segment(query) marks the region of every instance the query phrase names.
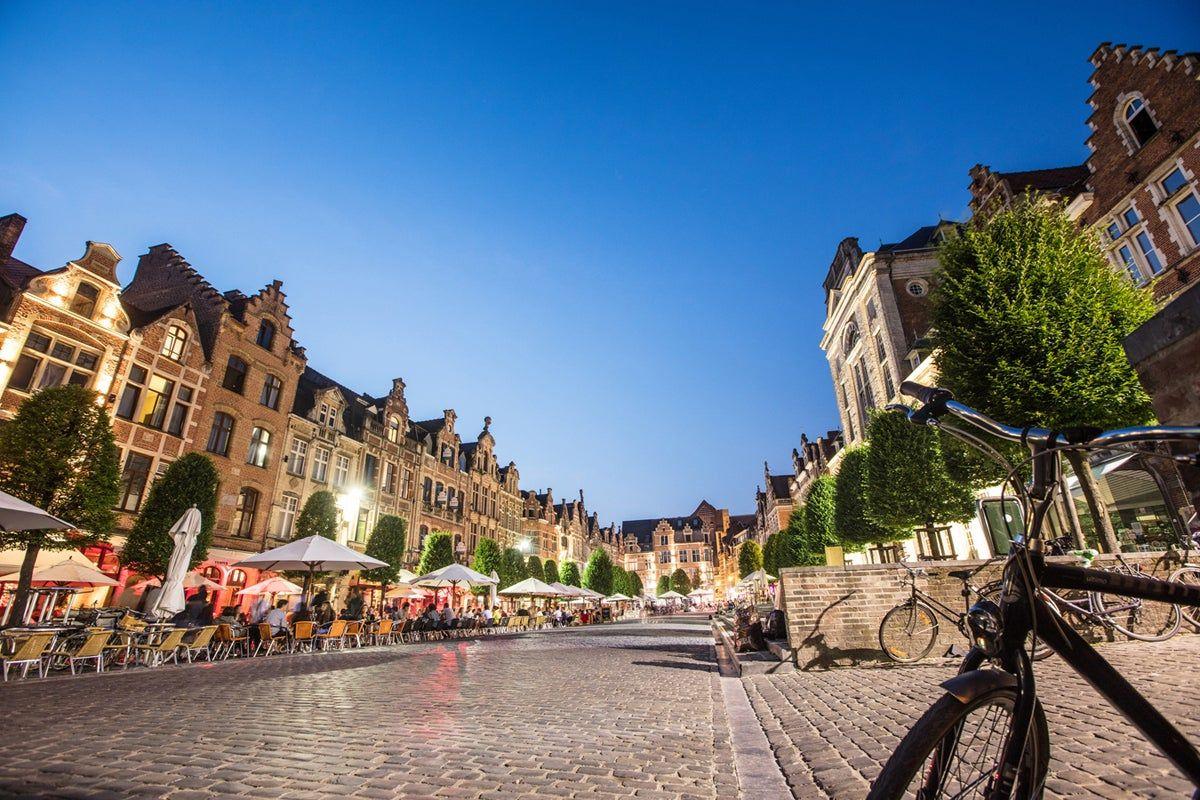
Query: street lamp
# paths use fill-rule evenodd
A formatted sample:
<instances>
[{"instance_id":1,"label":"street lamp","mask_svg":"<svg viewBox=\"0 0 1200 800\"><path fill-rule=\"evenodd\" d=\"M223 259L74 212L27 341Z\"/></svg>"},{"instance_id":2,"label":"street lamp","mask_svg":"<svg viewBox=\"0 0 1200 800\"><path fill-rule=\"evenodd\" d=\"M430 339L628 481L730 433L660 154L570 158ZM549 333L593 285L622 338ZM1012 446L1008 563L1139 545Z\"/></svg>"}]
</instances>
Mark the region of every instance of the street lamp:
<instances>
[{"instance_id":1,"label":"street lamp","mask_svg":"<svg viewBox=\"0 0 1200 800\"><path fill-rule=\"evenodd\" d=\"M524 554L529 554L531 547L531 542L529 538L523 538L517 543L517 547L520 552Z\"/></svg>"}]
</instances>

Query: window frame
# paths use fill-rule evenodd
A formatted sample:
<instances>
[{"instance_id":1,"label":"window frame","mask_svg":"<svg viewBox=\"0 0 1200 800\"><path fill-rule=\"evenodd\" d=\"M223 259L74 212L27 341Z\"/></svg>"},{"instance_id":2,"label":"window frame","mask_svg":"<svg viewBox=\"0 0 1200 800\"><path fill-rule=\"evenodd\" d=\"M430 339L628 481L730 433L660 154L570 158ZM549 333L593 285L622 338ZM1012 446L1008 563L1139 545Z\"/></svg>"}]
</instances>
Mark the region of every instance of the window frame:
<instances>
[{"instance_id":1,"label":"window frame","mask_svg":"<svg viewBox=\"0 0 1200 800\"><path fill-rule=\"evenodd\" d=\"M274 322L268 319L261 319L255 339L256 345L271 353L274 342L278 329Z\"/></svg>"},{"instance_id":2,"label":"window frame","mask_svg":"<svg viewBox=\"0 0 1200 800\"><path fill-rule=\"evenodd\" d=\"M213 420L205 446L205 451L220 456L228 457L236 424L236 420L234 416L226 412L216 411L213 416ZM220 450L214 446L220 442ZM227 421L227 425L220 424Z\"/></svg>"},{"instance_id":3,"label":"window frame","mask_svg":"<svg viewBox=\"0 0 1200 800\"><path fill-rule=\"evenodd\" d=\"M278 410L283 388L283 382L279 377L271 373L266 373L263 381L263 385L260 391L259 404L272 410Z\"/></svg>"},{"instance_id":4,"label":"window frame","mask_svg":"<svg viewBox=\"0 0 1200 800\"><path fill-rule=\"evenodd\" d=\"M240 395L244 395L246 381L249 374L249 364L239 356L231 353L227 360L226 367L221 383L222 388ZM235 362L240 365L240 369L235 368ZM235 380L232 376L237 376Z\"/></svg>"},{"instance_id":5,"label":"window frame","mask_svg":"<svg viewBox=\"0 0 1200 800\"><path fill-rule=\"evenodd\" d=\"M120 511L131 513L138 512L144 500L153 465L153 457L145 454L130 450L127 454L122 466L120 481L120 492L117 507ZM144 462L145 468L139 472L131 472L131 467L135 459L140 459L139 463ZM132 491L134 483L140 476L140 481L137 485L136 493Z\"/></svg>"},{"instance_id":6,"label":"window frame","mask_svg":"<svg viewBox=\"0 0 1200 800\"><path fill-rule=\"evenodd\" d=\"M265 469L270 465L270 451L272 430L257 425L253 426L246 460L246 464Z\"/></svg>"},{"instance_id":7,"label":"window frame","mask_svg":"<svg viewBox=\"0 0 1200 800\"><path fill-rule=\"evenodd\" d=\"M188 338L188 333L180 324L170 324L167 329L159 355L177 363L182 362Z\"/></svg>"}]
</instances>

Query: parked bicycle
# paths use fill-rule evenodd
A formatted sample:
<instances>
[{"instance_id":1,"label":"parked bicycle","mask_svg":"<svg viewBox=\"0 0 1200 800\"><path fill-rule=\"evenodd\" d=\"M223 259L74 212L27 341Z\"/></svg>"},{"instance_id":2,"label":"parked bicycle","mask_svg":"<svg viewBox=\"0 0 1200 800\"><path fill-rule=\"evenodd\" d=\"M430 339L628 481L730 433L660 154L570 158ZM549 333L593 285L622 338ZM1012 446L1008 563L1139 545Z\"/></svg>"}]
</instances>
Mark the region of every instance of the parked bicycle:
<instances>
[{"instance_id":1,"label":"parked bicycle","mask_svg":"<svg viewBox=\"0 0 1200 800\"><path fill-rule=\"evenodd\" d=\"M1000 581L991 581L979 589L970 581L992 561L972 569L954 570L947 572L948 577L962 582L963 611L957 611L918 587L917 580L927 574L923 568L911 568L903 562L898 562L905 572L901 579L909 592L909 597L888 611L881 622L878 635L881 648L888 658L899 663L911 663L925 658L934 647L938 639L940 627L939 617L949 622L970 641L970 632L966 621L974 598L999 599Z\"/></svg>"},{"instance_id":2,"label":"parked bicycle","mask_svg":"<svg viewBox=\"0 0 1200 800\"><path fill-rule=\"evenodd\" d=\"M1002 424L954 400L951 392L905 381L901 393L921 401L918 410L901 406L912 422L935 426L992 456L1009 468L1009 481L1024 500L1027 537L1014 543L1005 563L999 603L981 598L967 613L973 645L956 677L941 684L947 692L910 728L872 786L869 800L979 796L994 800L1041 797L1050 755L1049 730L1038 696L1028 639L1043 641L1158 748L1195 785L1200 787L1200 753L1171 723L1049 606L1039 588L1097 593L1106 605L1108 597L1200 606L1200 587L1133 574L1046 562L1042 530L1059 476L1059 454L1068 449L1136 450L1138 444L1172 441L1200 442L1200 427L1134 427L1103 432L1089 428L1053 430L1033 427L1018 428ZM975 431L1027 446L1033 478L1028 488L1017 480L1018 472ZM1199 455L1176 457L1181 461L1200 465ZM959 419L976 430L949 423Z\"/></svg>"},{"instance_id":3,"label":"parked bicycle","mask_svg":"<svg viewBox=\"0 0 1200 800\"><path fill-rule=\"evenodd\" d=\"M1187 522L1188 538L1189 545L1182 557L1182 566L1172 573L1169 580L1200 587L1200 564L1190 562L1190 553L1193 548L1200 549L1200 513L1193 510ZM1200 612L1186 607L1182 610L1183 618L1193 626L1200 628Z\"/></svg>"}]
</instances>

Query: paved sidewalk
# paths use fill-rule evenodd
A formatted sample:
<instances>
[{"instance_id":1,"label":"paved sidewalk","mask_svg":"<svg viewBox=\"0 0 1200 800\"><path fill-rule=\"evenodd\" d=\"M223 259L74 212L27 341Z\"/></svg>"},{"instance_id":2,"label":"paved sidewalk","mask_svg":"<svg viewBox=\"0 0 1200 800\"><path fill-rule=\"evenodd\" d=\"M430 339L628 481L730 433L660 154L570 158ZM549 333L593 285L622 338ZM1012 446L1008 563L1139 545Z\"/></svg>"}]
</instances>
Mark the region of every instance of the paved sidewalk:
<instances>
[{"instance_id":1,"label":"paved sidewalk","mask_svg":"<svg viewBox=\"0 0 1200 800\"><path fill-rule=\"evenodd\" d=\"M876 666L747 678L744 684L796 798L861 798L908 727L942 692L938 684L955 673L957 662L946 661L912 666ZM1096 693L1055 657L1036 666L1039 688L1051 728L1052 758L1047 786L1047 796L1120 798L1189 797L1193 787ZM1188 635L1157 644L1130 642L1102 646L1101 652L1195 743L1200 741L1200 636Z\"/></svg>"},{"instance_id":2,"label":"paved sidewalk","mask_svg":"<svg viewBox=\"0 0 1200 800\"><path fill-rule=\"evenodd\" d=\"M261 798L594 798L712 799L736 797L736 779L707 623L681 622L650 625L617 625L543 635L369 649L338 654L285 657L0 685L0 796L79 797L168 797L181 800L234 796Z\"/></svg>"}]
</instances>

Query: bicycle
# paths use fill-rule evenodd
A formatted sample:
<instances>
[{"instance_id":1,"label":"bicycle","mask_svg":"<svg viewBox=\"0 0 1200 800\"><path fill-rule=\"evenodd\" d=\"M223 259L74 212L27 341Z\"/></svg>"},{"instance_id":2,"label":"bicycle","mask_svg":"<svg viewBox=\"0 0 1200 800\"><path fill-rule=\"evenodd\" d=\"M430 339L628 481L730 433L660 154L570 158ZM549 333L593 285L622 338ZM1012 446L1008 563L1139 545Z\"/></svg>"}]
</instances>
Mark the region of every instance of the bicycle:
<instances>
[{"instance_id":1,"label":"bicycle","mask_svg":"<svg viewBox=\"0 0 1200 800\"><path fill-rule=\"evenodd\" d=\"M1059 453L1064 450L1094 448L1126 450L1140 443L1171 441L1200 442L1200 427L1134 427L1103 432L1093 428L1050 429L1004 425L953 399L951 392L905 381L900 392L921 402L918 409L898 405L912 422L934 426L988 454L1010 469L1007 482L1025 499L1026 538L1014 542L1005 562L999 603L980 599L967 614L973 645L956 676L940 685L947 691L907 732L872 786L868 800L888 800L914 794L920 798L979 796L994 800L1041 798L1049 761L1051 737L1039 698L1027 637L1043 641L1158 748L1194 785L1200 787L1200 753L1171 723L1073 629L1049 608L1039 589L1071 590L1200 607L1200 587L1127 573L1047 562L1041 533L1059 476ZM1020 472L970 427L989 436L1022 444L1029 449L1032 479L1028 487L1015 478ZM1172 458L1200 466L1200 454ZM947 416L971 426L947 425Z\"/></svg>"},{"instance_id":2,"label":"bicycle","mask_svg":"<svg viewBox=\"0 0 1200 800\"><path fill-rule=\"evenodd\" d=\"M913 569L903 562L898 562L908 574L901 578L911 596L888 611L881 622L878 634L881 649L888 658L898 663L913 663L927 656L936 644L940 628L938 616L952 624L970 640L967 617L972 604L971 597L998 597L1000 581L993 581L977 589L969 580L993 562L989 561L973 569L949 571L947 576L963 583L961 595L964 599L964 611L958 612L917 587L917 578L927 574L923 568Z\"/></svg>"},{"instance_id":3,"label":"bicycle","mask_svg":"<svg viewBox=\"0 0 1200 800\"><path fill-rule=\"evenodd\" d=\"M1200 548L1200 530L1194 530L1200 521L1200 513L1193 511L1186 523L1189 533L1190 546L1187 547L1181 559L1182 565L1170 575L1169 580L1188 584L1200 587L1200 566L1189 562L1190 551L1192 547ZM1200 627L1200 614L1193 610L1184 609L1182 613L1185 620L1193 626Z\"/></svg>"}]
</instances>

